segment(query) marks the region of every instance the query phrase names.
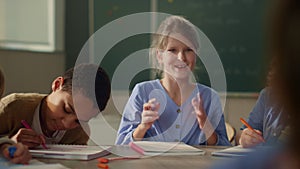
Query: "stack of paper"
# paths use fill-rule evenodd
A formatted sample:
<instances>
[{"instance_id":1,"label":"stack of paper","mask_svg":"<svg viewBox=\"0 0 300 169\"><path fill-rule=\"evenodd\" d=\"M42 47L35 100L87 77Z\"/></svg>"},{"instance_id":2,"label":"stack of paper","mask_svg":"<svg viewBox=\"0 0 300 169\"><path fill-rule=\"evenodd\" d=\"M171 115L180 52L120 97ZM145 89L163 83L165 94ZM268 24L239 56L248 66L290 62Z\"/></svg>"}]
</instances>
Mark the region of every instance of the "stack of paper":
<instances>
[{"instance_id":1,"label":"stack of paper","mask_svg":"<svg viewBox=\"0 0 300 169\"><path fill-rule=\"evenodd\" d=\"M48 145L46 146L50 149L45 149L41 147L41 146L34 149L31 149L30 151L33 157L45 158L66 159L87 160L89 160L100 157L110 154L109 150L111 146L96 146L76 145L57 145L53 144L55 145Z\"/></svg>"}]
</instances>

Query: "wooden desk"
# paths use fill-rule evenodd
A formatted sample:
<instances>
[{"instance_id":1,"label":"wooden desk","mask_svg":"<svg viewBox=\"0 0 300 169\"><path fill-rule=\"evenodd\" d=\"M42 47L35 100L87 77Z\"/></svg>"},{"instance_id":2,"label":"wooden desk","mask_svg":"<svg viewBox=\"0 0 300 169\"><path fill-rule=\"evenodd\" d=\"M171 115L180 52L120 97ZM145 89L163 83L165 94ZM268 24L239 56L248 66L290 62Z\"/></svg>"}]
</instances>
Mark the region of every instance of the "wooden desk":
<instances>
[{"instance_id":1,"label":"wooden desk","mask_svg":"<svg viewBox=\"0 0 300 169\"><path fill-rule=\"evenodd\" d=\"M140 159L122 160L113 161L108 163L110 169L186 169L207 169L216 160L218 160L218 157L211 156L211 152L223 149L229 147L219 146L199 146L199 148L205 151L205 155L201 156L158 156ZM92 160L88 161L68 160L46 159L37 159L46 163L60 163L72 169L98 169L97 165L98 163L97 159ZM106 157L112 157L115 155L110 155Z\"/></svg>"}]
</instances>

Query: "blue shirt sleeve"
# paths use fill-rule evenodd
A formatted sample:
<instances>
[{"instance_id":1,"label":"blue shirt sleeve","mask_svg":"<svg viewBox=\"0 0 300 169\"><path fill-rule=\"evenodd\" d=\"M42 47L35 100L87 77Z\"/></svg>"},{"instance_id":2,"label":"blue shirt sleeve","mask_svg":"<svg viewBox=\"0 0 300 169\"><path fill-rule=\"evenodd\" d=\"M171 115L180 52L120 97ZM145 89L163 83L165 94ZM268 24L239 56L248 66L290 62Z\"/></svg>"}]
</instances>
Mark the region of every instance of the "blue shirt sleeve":
<instances>
[{"instance_id":1,"label":"blue shirt sleeve","mask_svg":"<svg viewBox=\"0 0 300 169\"><path fill-rule=\"evenodd\" d=\"M133 141L133 137L132 136L133 132L141 122L141 115L143 107L143 102L139 93L140 93L140 89L138 83L134 88L130 97L124 109L121 121L117 135L117 138L115 144L121 145L124 144L129 144L129 142Z\"/></svg>"},{"instance_id":2,"label":"blue shirt sleeve","mask_svg":"<svg viewBox=\"0 0 300 169\"><path fill-rule=\"evenodd\" d=\"M266 96L267 98L267 90L265 89L263 89L260 93L259 97L252 111L250 112L249 117L247 121L251 127L262 132L263 132L264 117L266 101L267 101ZM243 125L241 129L243 130L247 127Z\"/></svg>"},{"instance_id":3,"label":"blue shirt sleeve","mask_svg":"<svg viewBox=\"0 0 300 169\"><path fill-rule=\"evenodd\" d=\"M224 115L223 113L221 104L219 96L216 94L215 94L216 96L212 99L212 103L214 108L213 107L214 118L210 118L211 122L214 125L212 126L217 126L215 130L215 131L217 135L217 141L216 145L225 146L229 146L231 145L229 141L228 140L225 124ZM220 119L219 122L214 120L216 119ZM212 113L211 111L210 113Z\"/></svg>"},{"instance_id":4,"label":"blue shirt sleeve","mask_svg":"<svg viewBox=\"0 0 300 169\"><path fill-rule=\"evenodd\" d=\"M201 96L204 102L203 103L204 108L207 114L207 118L211 124L214 130L212 132L214 131L216 133L217 137L217 141L215 145L229 146L231 145L228 139L225 124L224 115L222 109L222 107L219 95L212 89L208 88L206 88L204 92L204 90L200 90ZM200 144L207 144L206 139L208 138L201 136L200 137Z\"/></svg>"}]
</instances>

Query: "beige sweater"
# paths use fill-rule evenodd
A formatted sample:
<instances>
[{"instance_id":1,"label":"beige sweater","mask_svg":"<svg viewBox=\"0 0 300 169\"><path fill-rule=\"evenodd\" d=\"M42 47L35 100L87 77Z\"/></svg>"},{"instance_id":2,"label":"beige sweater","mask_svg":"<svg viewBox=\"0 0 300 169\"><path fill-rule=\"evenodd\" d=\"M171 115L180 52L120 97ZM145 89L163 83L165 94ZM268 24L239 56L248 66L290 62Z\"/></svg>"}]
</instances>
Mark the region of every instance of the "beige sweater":
<instances>
[{"instance_id":1,"label":"beige sweater","mask_svg":"<svg viewBox=\"0 0 300 169\"><path fill-rule=\"evenodd\" d=\"M17 133L19 129L23 127L20 120L26 120L31 126L33 119L34 113L37 107L40 103L42 99L46 96L45 94L29 93L15 93L7 96L1 99L0 106L0 137L4 137L6 136L11 137ZM67 131L61 140L58 144L87 144L88 136L81 127L76 127L78 128L72 129Z\"/></svg>"},{"instance_id":2,"label":"beige sweater","mask_svg":"<svg viewBox=\"0 0 300 169\"><path fill-rule=\"evenodd\" d=\"M4 138L0 138L0 148L2 144L14 144L14 142L8 138L6 137L2 137Z\"/></svg>"}]
</instances>

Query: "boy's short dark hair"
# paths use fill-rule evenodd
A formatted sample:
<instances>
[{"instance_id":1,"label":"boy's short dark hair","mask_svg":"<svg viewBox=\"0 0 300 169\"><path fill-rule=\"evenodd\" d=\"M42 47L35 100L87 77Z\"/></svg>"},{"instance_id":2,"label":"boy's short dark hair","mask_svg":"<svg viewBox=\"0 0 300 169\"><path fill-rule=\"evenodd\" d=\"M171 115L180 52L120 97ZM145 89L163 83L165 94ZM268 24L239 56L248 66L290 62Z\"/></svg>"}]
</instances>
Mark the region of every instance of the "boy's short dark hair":
<instances>
[{"instance_id":1,"label":"boy's short dark hair","mask_svg":"<svg viewBox=\"0 0 300 169\"><path fill-rule=\"evenodd\" d=\"M72 94L72 90L74 91L78 90L87 97L89 98L96 97L97 104L100 111L103 111L105 108L109 99L111 91L111 86L109 77L105 71L99 66L95 64L80 64L66 71L64 75L62 77L64 78L64 82L62 86L62 90ZM94 91L91 87L91 82L95 82L95 86Z\"/></svg>"}]
</instances>

